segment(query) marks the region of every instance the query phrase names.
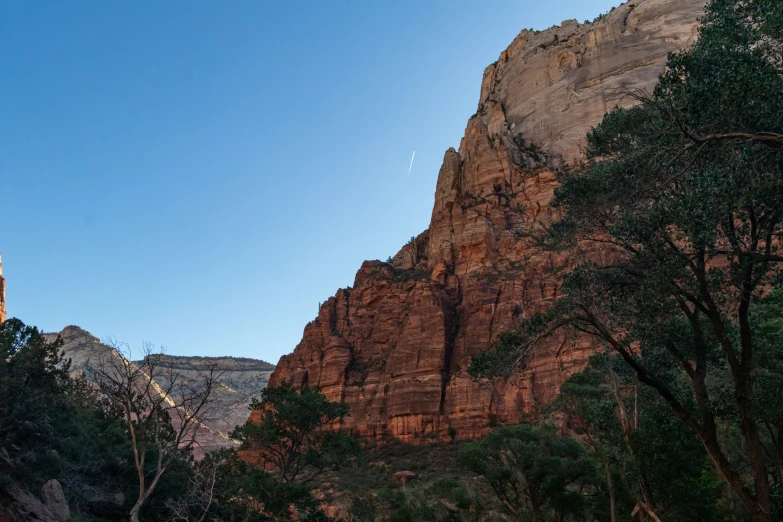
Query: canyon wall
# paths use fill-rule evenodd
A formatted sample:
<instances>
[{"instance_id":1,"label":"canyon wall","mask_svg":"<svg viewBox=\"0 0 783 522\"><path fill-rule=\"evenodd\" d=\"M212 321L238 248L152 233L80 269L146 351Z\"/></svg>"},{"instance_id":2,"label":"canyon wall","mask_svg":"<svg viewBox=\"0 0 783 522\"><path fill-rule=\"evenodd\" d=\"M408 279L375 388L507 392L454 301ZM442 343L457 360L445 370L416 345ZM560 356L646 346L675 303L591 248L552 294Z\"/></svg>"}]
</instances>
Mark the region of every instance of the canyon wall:
<instances>
[{"instance_id":1,"label":"canyon wall","mask_svg":"<svg viewBox=\"0 0 783 522\"><path fill-rule=\"evenodd\" d=\"M156 388L162 391L170 388L167 374L169 370L179 378L177 382L187 387L196 388L201 385L203 377L213 364L220 375L218 381L220 385L216 387L206 410L204 421L199 429L194 454L199 459L207 452L236 444L228 435L237 425L244 424L248 416L250 401L255 397L259 397L268 382L274 366L261 360L229 357L189 357L162 355L158 367L164 370L155 377ZM58 333L45 334L47 341L52 342L59 337L63 342L62 350L64 358L70 361L70 373L74 378L83 375L90 381L95 380L95 369L121 356L114 348L105 344L88 332L76 326L69 326ZM181 391L179 386L171 387L172 400L181 399L177 394ZM178 419L173 418L175 425Z\"/></svg>"},{"instance_id":2,"label":"canyon wall","mask_svg":"<svg viewBox=\"0 0 783 522\"><path fill-rule=\"evenodd\" d=\"M274 366L261 360L229 357L196 357L164 355L160 361L161 366L172 370L186 386L196 388L200 385L209 368L214 365L220 375L218 381L220 385L216 387L208 405L204 421L205 427L199 432L198 447L195 451L197 457L204 453L227 446L235 446L236 442L229 438L229 434L236 426L244 424L248 417L251 400L260 396L262 391L267 385ZM169 389L165 373L155 379L162 388ZM178 393L175 386L173 393Z\"/></svg>"},{"instance_id":3,"label":"canyon wall","mask_svg":"<svg viewBox=\"0 0 783 522\"><path fill-rule=\"evenodd\" d=\"M527 369L505 382L475 382L464 371L472 356L491 346L501 333L515 328L526 318L549 307L557 298L562 274L584 259L600 259L601 250L552 251L542 248L543 233L556 216L549 205L557 184L554 169L566 162L575 165L584 159L585 135L611 107L634 103L625 93L653 88L669 54L693 43L704 0L638 0L623 5L590 24L569 21L545 31L522 31L484 74L477 113L469 119L459 150L447 150L438 178L430 227L398 252L391 262L367 261L359 268L353 287L340 290L322 306L317 318L305 327L302 340L292 354L282 357L270 380L271 386L283 382L320 387L329 399L343 401L351 407L343 426L358 436L380 439L392 436L407 442L483 436L495 423L511 422L535 416L540 406L552 400L568 376L582 369L596 348L589 340L565 331L547 341L527 361Z\"/></svg>"}]
</instances>

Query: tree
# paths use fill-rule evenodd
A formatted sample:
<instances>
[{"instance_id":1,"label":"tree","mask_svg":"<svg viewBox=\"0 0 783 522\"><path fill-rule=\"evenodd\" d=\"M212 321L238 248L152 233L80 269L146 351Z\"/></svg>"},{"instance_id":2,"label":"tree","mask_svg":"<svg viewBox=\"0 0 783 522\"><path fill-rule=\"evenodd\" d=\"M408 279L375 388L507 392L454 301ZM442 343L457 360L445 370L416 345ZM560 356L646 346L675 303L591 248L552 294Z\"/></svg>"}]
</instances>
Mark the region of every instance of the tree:
<instances>
[{"instance_id":1,"label":"tree","mask_svg":"<svg viewBox=\"0 0 783 522\"><path fill-rule=\"evenodd\" d=\"M615 455L619 448L627 447L629 440L628 431L635 426L634 421L638 418L635 410L630 423L625 405L618 403L614 385L615 381L610 385L601 370L605 365L601 357L593 356L590 366L583 371L574 375L561 386L560 394L548 409L555 412L565 414L567 422L575 424L574 430L583 438L585 445L592 449L602 469L609 499L609 514L611 522L617 522L618 487L615 483L615 469L617 462ZM625 430L620 429L621 424L629 429ZM655 505L648 501L647 506Z\"/></svg>"},{"instance_id":2,"label":"tree","mask_svg":"<svg viewBox=\"0 0 783 522\"><path fill-rule=\"evenodd\" d=\"M68 387L68 363L62 361L60 349L62 341L48 342L35 327L28 326L18 319L9 319L0 325L0 419L0 451L8 464L14 467L6 473L21 472L22 477L38 487L46 480L55 476L60 462L56 455L46 452L44 448L59 448L57 437L57 426L69 420L63 416L68 414L66 391Z\"/></svg>"},{"instance_id":3,"label":"tree","mask_svg":"<svg viewBox=\"0 0 783 522\"><path fill-rule=\"evenodd\" d=\"M570 488L591 480L594 473L593 465L577 442L568 438L560 438L554 426L521 424L495 429L483 440L466 444L460 448L457 461L461 467L483 477L515 520L525 520L526 515L534 522L539 522L548 510L564 513L581 513L584 509L581 493Z\"/></svg>"},{"instance_id":4,"label":"tree","mask_svg":"<svg viewBox=\"0 0 783 522\"><path fill-rule=\"evenodd\" d=\"M57 479L63 487L73 516L95 516L97 520L116 520L120 507L115 504L115 499L134 492L132 485L127 481L131 457L129 440L122 428L122 417L105 402L92 384L80 377L70 377L70 365L61 352L62 340L58 338L53 340L17 319L9 319L0 326L0 417L3 421L0 426L0 490L21 488L37 492L49 479Z\"/></svg>"},{"instance_id":5,"label":"tree","mask_svg":"<svg viewBox=\"0 0 783 522\"><path fill-rule=\"evenodd\" d=\"M259 468L240 459L234 450L228 450L222 456L218 470L217 495L210 511L213 520L229 520L233 522L287 521L318 522L327 522L332 520L321 511L320 502L314 499L307 485L294 482L283 482L267 471Z\"/></svg>"},{"instance_id":6,"label":"tree","mask_svg":"<svg viewBox=\"0 0 783 522\"><path fill-rule=\"evenodd\" d=\"M233 453L233 449L223 449L206 454L200 462L195 462L191 471L187 476L188 485L187 492L183 495L167 499L166 504L170 514L169 518L171 522L189 522L193 521L202 522L208 519L213 504L221 493L219 486L220 474L228 457Z\"/></svg>"},{"instance_id":7,"label":"tree","mask_svg":"<svg viewBox=\"0 0 783 522\"><path fill-rule=\"evenodd\" d=\"M653 390L639 386L638 378L617 357L602 354L591 357L590 364L585 370L572 376L562 386L558 397L547 409L554 414L563 414L580 441L594 452L603 470L610 502L610 518L616 520L615 506L619 504L624 513L636 512L653 520L677 521L712 520L716 518L719 479L712 472L705 452L693 434L681 424Z\"/></svg>"},{"instance_id":8,"label":"tree","mask_svg":"<svg viewBox=\"0 0 783 522\"><path fill-rule=\"evenodd\" d=\"M703 445L714 466L755 521L775 520L772 478L781 454L781 412L758 404L762 360L778 358L779 346L772 347L754 321L755 310L780 280L782 257L779 252L783 207L783 13L777 0L714 0L708 5L697 43L690 50L670 56L668 66L653 94L634 93L641 103L634 108L613 110L588 137L589 164L584 172L568 173L554 201L564 217L551 231L559 245L593 242L606 246L605 260L583 264L566 277L563 297L550 312L527 325L515 340L476 360L476 375L492 375L500 362L522 364L540 338L565 325L596 338L619 355L645 385L654 390Z\"/></svg>"},{"instance_id":9,"label":"tree","mask_svg":"<svg viewBox=\"0 0 783 522\"><path fill-rule=\"evenodd\" d=\"M306 486L294 483L284 484L268 472L241 460L233 448L224 448L207 454L202 461L195 463L188 477L188 490L186 494L168 499L169 521L174 522L201 522L209 520L223 520L235 522L280 521L300 520L310 522L330 520L321 512L319 505Z\"/></svg>"},{"instance_id":10,"label":"tree","mask_svg":"<svg viewBox=\"0 0 783 522\"><path fill-rule=\"evenodd\" d=\"M121 413L129 437L138 484L137 500L129 511L130 522L138 522L140 512L156 489L165 473L178 463L189 458L192 449L197 442L198 431L205 419L207 406L210 402L220 374L214 365L202 374L199 386L189 386L171 366L163 363L161 355L153 353L152 345L144 345L143 361L136 363L130 362L130 351L126 346L113 343L114 350L102 358L93 373L96 384L110 406ZM159 382L165 383L162 388Z\"/></svg>"},{"instance_id":11,"label":"tree","mask_svg":"<svg viewBox=\"0 0 783 522\"><path fill-rule=\"evenodd\" d=\"M347 405L330 401L316 388L303 388L298 390L287 384L276 387L267 387L262 391L261 400L253 400L251 407L258 417L233 431L230 437L241 442L243 449L257 457L262 465L274 467L282 483L309 482L325 471L338 469L359 453L358 442L347 434L333 429L348 412Z\"/></svg>"}]
</instances>

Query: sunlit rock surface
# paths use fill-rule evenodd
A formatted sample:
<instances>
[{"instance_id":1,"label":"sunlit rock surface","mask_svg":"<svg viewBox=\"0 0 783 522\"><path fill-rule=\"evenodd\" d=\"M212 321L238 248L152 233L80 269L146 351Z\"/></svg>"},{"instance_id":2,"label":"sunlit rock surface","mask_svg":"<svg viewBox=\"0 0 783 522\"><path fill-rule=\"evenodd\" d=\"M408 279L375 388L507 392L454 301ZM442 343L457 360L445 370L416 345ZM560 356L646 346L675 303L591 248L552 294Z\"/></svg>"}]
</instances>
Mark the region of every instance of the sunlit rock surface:
<instances>
[{"instance_id":1,"label":"sunlit rock surface","mask_svg":"<svg viewBox=\"0 0 783 522\"><path fill-rule=\"evenodd\" d=\"M368 260L359 268L353 288L340 290L322 306L317 318L305 327L302 340L293 353L281 358L269 384L285 382L320 387L329 399L343 401L351 407L343 426L359 436L381 439L392 436L408 442L483 436L493 425L535 416L540 406L552 400L568 376L582 369L596 349L589 340L566 331L548 340L528 361L527 369L505 383L475 382L464 372L471 356L489 347L505 331L515 328L522 320L549 307L557 299L562 274L586 258L600 259L602 252L578 250L553 252L539 247L545 228L555 217L549 205L558 182L552 170L563 163L577 164L584 159L586 134L610 108L635 102L626 93L653 89L668 54L694 42L704 0L641 0L624 4L606 16L584 26L572 20L542 32L522 31L484 74L477 113L470 119L458 150L447 150L437 183L430 227L393 257L391 264Z\"/></svg>"}]
</instances>

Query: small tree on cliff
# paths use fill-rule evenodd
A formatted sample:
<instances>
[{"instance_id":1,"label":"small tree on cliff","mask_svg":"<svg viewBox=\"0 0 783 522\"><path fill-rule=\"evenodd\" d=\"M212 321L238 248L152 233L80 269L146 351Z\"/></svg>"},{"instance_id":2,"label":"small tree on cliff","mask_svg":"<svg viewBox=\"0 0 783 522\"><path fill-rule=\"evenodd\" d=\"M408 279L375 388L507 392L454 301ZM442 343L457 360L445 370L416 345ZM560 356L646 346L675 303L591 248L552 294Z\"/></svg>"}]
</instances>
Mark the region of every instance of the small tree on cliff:
<instances>
[{"instance_id":1,"label":"small tree on cliff","mask_svg":"<svg viewBox=\"0 0 783 522\"><path fill-rule=\"evenodd\" d=\"M618 354L644 384L653 389L700 440L716 468L755 521L768 522L781 516L773 514L773 470L783 462L783 418L777 408L767 408L759 399L773 391L757 389L763 382L778 382L780 347L764 340L767 333L753 322L771 287L780 282L782 257L779 252L783 215L783 12L779 0L713 0L708 6L698 41L692 49L670 56L667 69L653 95L636 94L640 106L612 111L589 136L589 155L594 161L585 172L565 178L554 202L565 215L552 234L562 242L599 241L612 251L607 261L582 265L566 278L563 298L549 314L527 325L516 341L477 358L473 373L484 376L507 371L508 362L523 362L538 339L565 324L599 339Z\"/></svg>"},{"instance_id":2,"label":"small tree on cliff","mask_svg":"<svg viewBox=\"0 0 783 522\"><path fill-rule=\"evenodd\" d=\"M326 471L340 468L359 452L358 442L343 432L332 429L348 412L348 406L342 403L330 402L317 388L305 388L298 390L286 384L276 387L268 387L262 391L261 399L252 401L253 419L230 434L232 438L241 442L243 449L256 456L262 465L273 467L282 483L307 482Z\"/></svg>"},{"instance_id":3,"label":"small tree on cliff","mask_svg":"<svg viewBox=\"0 0 783 522\"><path fill-rule=\"evenodd\" d=\"M141 509L151 497L164 474L178 462L190 458L192 449L197 442L197 433L205 419L207 406L211 401L220 374L214 365L202 373L200 384L195 386L187 384L170 364L165 364L161 355L153 353L153 346L146 344L143 349L143 360L138 363L131 362L129 349L124 345L111 343L114 351L101 358L94 372L94 380L111 408L119 412L125 421L125 427L130 438L134 465L138 483L138 496L129 513L130 522L138 522Z\"/></svg>"}]
</instances>

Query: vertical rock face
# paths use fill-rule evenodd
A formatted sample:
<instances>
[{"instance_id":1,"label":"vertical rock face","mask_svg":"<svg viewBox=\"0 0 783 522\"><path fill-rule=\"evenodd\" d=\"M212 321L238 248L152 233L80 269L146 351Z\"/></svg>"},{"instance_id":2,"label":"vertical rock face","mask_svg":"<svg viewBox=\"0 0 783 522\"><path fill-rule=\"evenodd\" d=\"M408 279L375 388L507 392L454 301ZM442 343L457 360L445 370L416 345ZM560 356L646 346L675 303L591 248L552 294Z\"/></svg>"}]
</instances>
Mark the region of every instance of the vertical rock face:
<instances>
[{"instance_id":1,"label":"vertical rock face","mask_svg":"<svg viewBox=\"0 0 783 522\"><path fill-rule=\"evenodd\" d=\"M585 133L612 107L633 102L624 92L653 88L669 53L682 49L696 38L697 20L703 10L704 0L640 0L625 4L593 23L582 25L572 21L542 32L523 31L484 73L477 113L470 119L458 150L448 149L439 174L430 227L404 247L389 263L369 261L362 264L352 288L340 290L321 307L318 317L305 327L303 338L292 354L282 357L269 383L291 382L297 386L319 386L329 399L343 401L351 407L344 426L359 436L375 438L395 437L405 441L481 437L497 422L511 422L535 415L539 407L553 399L566 378L583 368L596 346L565 331L539 348L527 362L527 369L504 383L475 382L464 372L471 356L491 346L503 332L516 328L523 319L548 308L557 299L561 275L583 259L600 257L603 252L579 250L553 252L540 247L547 226L556 217L549 205L557 184L552 168L563 162L577 163L584 158Z\"/></svg>"}]
</instances>

